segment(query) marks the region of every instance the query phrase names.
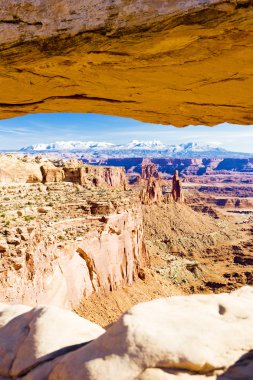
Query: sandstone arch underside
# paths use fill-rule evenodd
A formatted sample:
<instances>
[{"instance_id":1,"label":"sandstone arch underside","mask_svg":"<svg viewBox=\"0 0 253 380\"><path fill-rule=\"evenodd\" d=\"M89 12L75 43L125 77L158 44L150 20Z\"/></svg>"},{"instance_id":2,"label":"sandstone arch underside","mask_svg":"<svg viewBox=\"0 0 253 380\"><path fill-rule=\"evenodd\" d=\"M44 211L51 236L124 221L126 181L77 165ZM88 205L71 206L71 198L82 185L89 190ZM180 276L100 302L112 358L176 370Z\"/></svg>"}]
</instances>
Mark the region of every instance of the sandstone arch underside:
<instances>
[{"instance_id":1,"label":"sandstone arch underside","mask_svg":"<svg viewBox=\"0 0 253 380\"><path fill-rule=\"evenodd\" d=\"M148 122L168 124L179 126L203 124L212 125L225 121L242 124L253 124L253 2L249 0L220 1L216 0L189 0L183 1L165 0L25 0L0 0L0 119L32 113L65 112L90 112L130 117Z\"/></svg>"}]
</instances>

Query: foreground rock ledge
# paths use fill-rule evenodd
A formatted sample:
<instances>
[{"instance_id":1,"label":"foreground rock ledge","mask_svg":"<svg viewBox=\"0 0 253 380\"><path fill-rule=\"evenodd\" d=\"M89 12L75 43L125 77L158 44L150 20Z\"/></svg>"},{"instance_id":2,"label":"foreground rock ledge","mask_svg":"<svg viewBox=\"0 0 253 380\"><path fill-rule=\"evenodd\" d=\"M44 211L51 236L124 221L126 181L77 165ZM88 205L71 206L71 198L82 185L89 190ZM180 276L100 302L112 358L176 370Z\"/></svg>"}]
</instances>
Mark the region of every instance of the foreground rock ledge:
<instances>
[{"instance_id":1,"label":"foreground rock ledge","mask_svg":"<svg viewBox=\"0 0 253 380\"><path fill-rule=\"evenodd\" d=\"M224 121L243 124L253 124L253 99L252 95L253 81L253 9L251 0L189 0L185 1L143 0L130 1L126 0L105 1L97 0L27 0L21 2L17 0L0 0L0 118L7 118L30 113L63 112L90 112L126 116L149 122L171 124L179 126L202 124L213 125Z\"/></svg>"},{"instance_id":2,"label":"foreground rock ledge","mask_svg":"<svg viewBox=\"0 0 253 380\"><path fill-rule=\"evenodd\" d=\"M181 296L160 299L137 305L124 314L119 321L110 327L106 332L98 326L68 311L50 307L30 308L22 305L10 306L0 303L0 377L16 378L28 380L78 380L82 379L93 380L169 380L177 379L242 380L252 380L253 366L252 352L253 348L253 287L245 287L230 294Z\"/></svg>"}]
</instances>

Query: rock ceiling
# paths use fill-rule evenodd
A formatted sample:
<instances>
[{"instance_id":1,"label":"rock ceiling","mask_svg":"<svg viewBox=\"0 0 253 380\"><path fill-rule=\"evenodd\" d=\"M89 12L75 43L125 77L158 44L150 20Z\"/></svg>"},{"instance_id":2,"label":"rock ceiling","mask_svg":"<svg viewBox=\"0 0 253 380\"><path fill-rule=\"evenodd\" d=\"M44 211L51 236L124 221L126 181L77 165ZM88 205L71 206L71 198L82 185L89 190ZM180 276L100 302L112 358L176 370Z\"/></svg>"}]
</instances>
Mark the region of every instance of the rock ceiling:
<instances>
[{"instance_id":1,"label":"rock ceiling","mask_svg":"<svg viewBox=\"0 0 253 380\"><path fill-rule=\"evenodd\" d=\"M153 123L172 124L178 126L205 124L212 125L225 121L241 124L253 124L253 0L218 1L214 0L134 0L0 0L0 119L9 118L30 113L71 112L86 112L125 116Z\"/></svg>"}]
</instances>

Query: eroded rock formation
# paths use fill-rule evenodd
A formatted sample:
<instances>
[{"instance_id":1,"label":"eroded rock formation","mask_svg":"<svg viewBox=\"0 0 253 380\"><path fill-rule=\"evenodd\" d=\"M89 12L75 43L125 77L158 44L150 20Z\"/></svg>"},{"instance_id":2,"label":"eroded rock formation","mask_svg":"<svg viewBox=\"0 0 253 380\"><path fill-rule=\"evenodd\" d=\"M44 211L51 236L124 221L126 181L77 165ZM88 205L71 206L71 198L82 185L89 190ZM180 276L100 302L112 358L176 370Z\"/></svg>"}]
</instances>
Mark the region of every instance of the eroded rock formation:
<instances>
[{"instance_id":1,"label":"eroded rock formation","mask_svg":"<svg viewBox=\"0 0 253 380\"><path fill-rule=\"evenodd\" d=\"M75 159L66 160L48 159L45 157L34 157L15 154L2 154L0 157L0 183L34 183L41 182L45 183L56 182L70 182L82 185L88 185L99 187L110 187L123 189L123 190L127 188L127 179L125 169L121 167L114 167L98 166L84 165L82 162Z\"/></svg>"},{"instance_id":2,"label":"eroded rock formation","mask_svg":"<svg viewBox=\"0 0 253 380\"><path fill-rule=\"evenodd\" d=\"M253 368L252 354L253 346L253 288L245 287L230 294L181 296L160 299L134 306L104 333L101 328L68 312L52 308L39 308L33 309L23 306L0 305L0 347L1 354L0 375L12 379L23 376L23 380L81 380L162 380L186 379L203 380L251 380Z\"/></svg>"},{"instance_id":3,"label":"eroded rock formation","mask_svg":"<svg viewBox=\"0 0 253 380\"><path fill-rule=\"evenodd\" d=\"M142 162L141 176L139 180L140 190L140 195L141 203L145 205L153 204L153 203L157 204L162 203L163 199L161 179L160 173L158 171L158 167L147 159Z\"/></svg>"},{"instance_id":4,"label":"eroded rock formation","mask_svg":"<svg viewBox=\"0 0 253 380\"><path fill-rule=\"evenodd\" d=\"M42 182L43 177L41 171L40 166L35 160L31 160L28 156L23 156L21 160L21 158L15 155L0 154L0 183L9 183L14 182L21 183L25 183Z\"/></svg>"},{"instance_id":5,"label":"eroded rock formation","mask_svg":"<svg viewBox=\"0 0 253 380\"><path fill-rule=\"evenodd\" d=\"M92 183L94 185L100 187L107 186L115 188L120 188L124 190L127 188L128 181L126 175L124 167L112 167L90 166L84 166L79 169L79 173L80 185L84 185L88 183Z\"/></svg>"},{"instance_id":6,"label":"eroded rock formation","mask_svg":"<svg viewBox=\"0 0 253 380\"><path fill-rule=\"evenodd\" d=\"M63 354L79 348L86 345L90 341L95 339L105 332L102 328L89 321L84 319L69 311L53 307L40 307L33 309L23 305L10 306L5 304L0 304L0 335L1 347L0 376L14 376L25 375L30 372L32 368L38 367L46 361L50 361ZM9 337L15 335L14 341Z\"/></svg>"},{"instance_id":7,"label":"eroded rock formation","mask_svg":"<svg viewBox=\"0 0 253 380\"><path fill-rule=\"evenodd\" d=\"M150 177L148 180L143 182L140 194L140 197L142 204L146 205L153 204L153 203L158 204L162 202L163 201L163 197L161 185L159 180L158 180L154 177Z\"/></svg>"},{"instance_id":8,"label":"eroded rock formation","mask_svg":"<svg viewBox=\"0 0 253 380\"><path fill-rule=\"evenodd\" d=\"M31 224L22 222L23 226L7 228L1 231L0 252L1 257L0 300L4 302L16 302L25 303L33 306L41 303L70 308L78 305L83 296L87 298L94 292L113 290L131 284L138 276L141 271L148 263L148 259L143 240L143 221L140 203L125 199L117 207L115 202L111 206L107 203L94 205L95 201L89 206L93 215L76 218L59 218L59 215L68 213L70 209L63 205L62 209L55 210L55 215L46 208L39 207L38 212L43 213L48 213L49 220L54 220L57 214L59 219L53 222L39 221ZM28 222L33 218L28 216Z\"/></svg>"},{"instance_id":9,"label":"eroded rock formation","mask_svg":"<svg viewBox=\"0 0 253 380\"><path fill-rule=\"evenodd\" d=\"M141 188L140 193L140 197L142 204L147 205L153 204L158 204L162 202L168 203L175 202L184 202L184 197L183 192L182 183L179 177L178 171L176 170L172 179L172 184L171 191L164 196L163 193L163 188L165 184L165 181L163 181L156 165L152 163L145 163L142 167L142 172L139 183Z\"/></svg>"},{"instance_id":10,"label":"eroded rock formation","mask_svg":"<svg viewBox=\"0 0 253 380\"><path fill-rule=\"evenodd\" d=\"M144 159L142 163L141 170L141 179L143 180L147 180L151 178L152 177L158 180L161 180L161 177L159 171L158 173L158 168L156 164L152 163L150 160Z\"/></svg>"},{"instance_id":11,"label":"eroded rock formation","mask_svg":"<svg viewBox=\"0 0 253 380\"><path fill-rule=\"evenodd\" d=\"M178 172L177 170L176 170L173 177L172 182L172 197L175 202L184 202L184 198L183 194L182 183L179 177Z\"/></svg>"},{"instance_id":12,"label":"eroded rock formation","mask_svg":"<svg viewBox=\"0 0 253 380\"><path fill-rule=\"evenodd\" d=\"M173 124L177 126L204 124L213 125L224 121L241 124L253 124L253 103L251 91L253 84L252 68L253 64L252 46L253 34L252 0L189 0L185 1L141 0L130 2L126 0L105 1L91 0L44 0L38 1L0 0L0 79L1 83L0 106L0 117L5 118L31 113L60 112L86 112L119 115L156 123Z\"/></svg>"}]
</instances>

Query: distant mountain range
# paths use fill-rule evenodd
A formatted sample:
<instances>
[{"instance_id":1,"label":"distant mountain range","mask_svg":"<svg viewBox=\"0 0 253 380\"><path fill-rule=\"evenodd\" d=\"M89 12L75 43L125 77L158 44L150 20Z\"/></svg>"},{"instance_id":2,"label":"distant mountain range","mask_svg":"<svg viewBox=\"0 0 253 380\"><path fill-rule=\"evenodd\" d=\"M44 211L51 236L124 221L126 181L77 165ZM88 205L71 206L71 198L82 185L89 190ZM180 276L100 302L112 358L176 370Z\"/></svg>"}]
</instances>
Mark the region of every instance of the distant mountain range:
<instances>
[{"instance_id":1,"label":"distant mountain range","mask_svg":"<svg viewBox=\"0 0 253 380\"><path fill-rule=\"evenodd\" d=\"M200 145L195 142L191 142L183 144L173 145L165 144L158 140L145 141L134 140L126 144L118 145L106 142L98 142L90 141L86 142L80 141L63 141L47 144L36 144L21 148L20 151L25 152L74 152L81 153L90 157L99 157L103 156L118 157L199 157L233 157L250 156L246 153L229 152L228 150L216 146L208 145Z\"/></svg>"},{"instance_id":2,"label":"distant mountain range","mask_svg":"<svg viewBox=\"0 0 253 380\"><path fill-rule=\"evenodd\" d=\"M71 151L76 150L81 151L79 150L101 149L109 149L114 147L114 144L103 142L95 142L91 141L87 142L77 141L60 141L58 142L46 144L42 143L28 146L29 147L24 147L19 150L24 151L52 151L69 150Z\"/></svg>"}]
</instances>

